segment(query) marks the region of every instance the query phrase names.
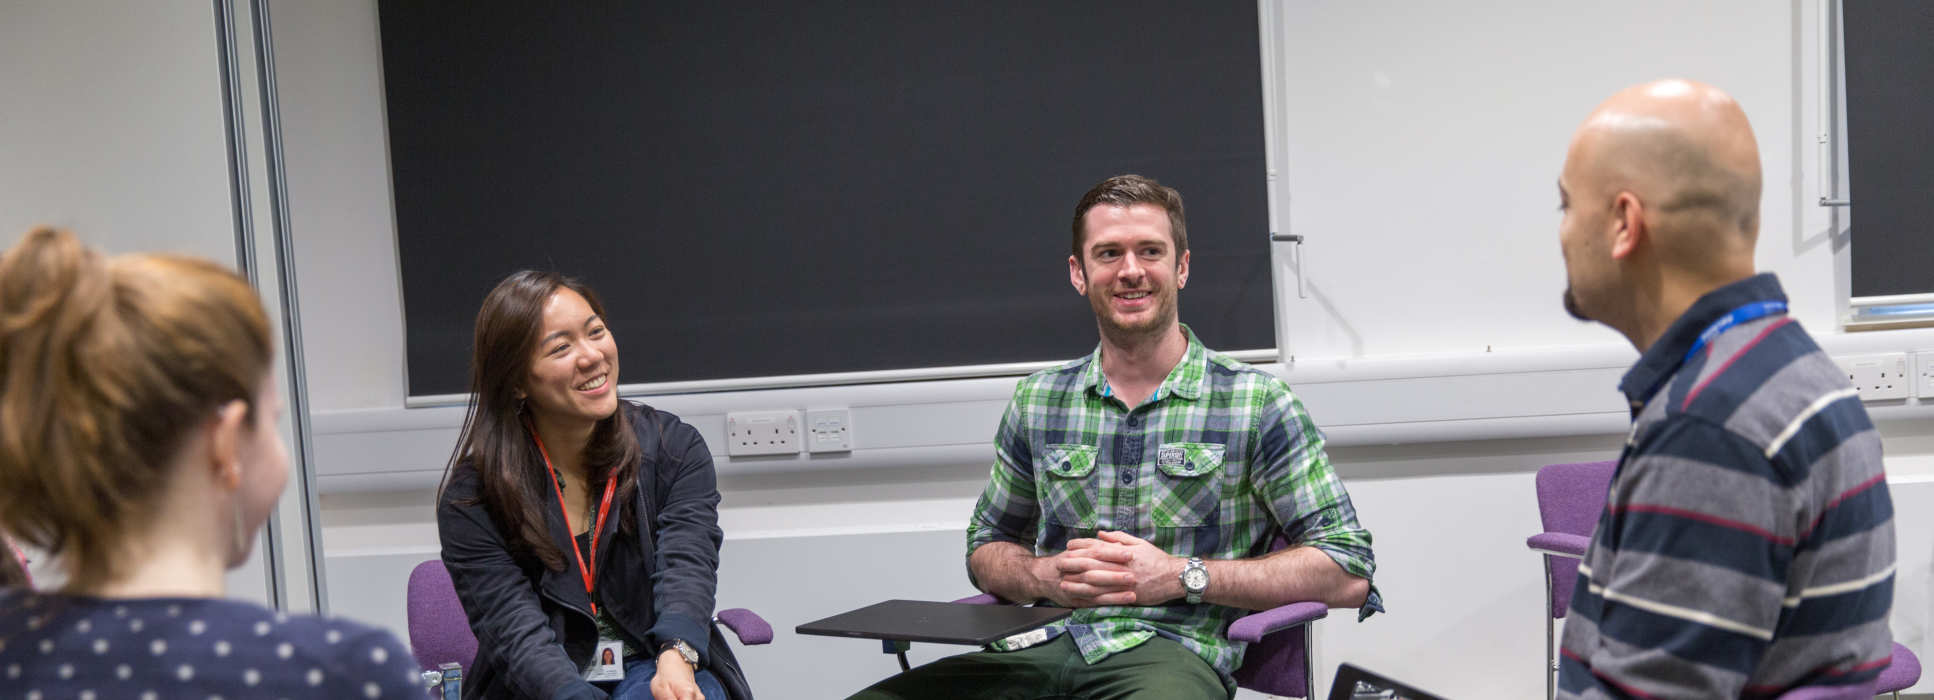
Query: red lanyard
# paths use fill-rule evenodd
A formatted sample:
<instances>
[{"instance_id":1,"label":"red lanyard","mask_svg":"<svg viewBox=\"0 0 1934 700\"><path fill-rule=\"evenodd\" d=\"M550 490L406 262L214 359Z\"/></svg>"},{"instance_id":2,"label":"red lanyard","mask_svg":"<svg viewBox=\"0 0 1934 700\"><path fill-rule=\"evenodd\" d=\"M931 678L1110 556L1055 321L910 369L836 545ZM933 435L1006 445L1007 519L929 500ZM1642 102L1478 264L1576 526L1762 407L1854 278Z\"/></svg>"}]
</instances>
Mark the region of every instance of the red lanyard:
<instances>
[{"instance_id":1,"label":"red lanyard","mask_svg":"<svg viewBox=\"0 0 1934 700\"><path fill-rule=\"evenodd\" d=\"M594 586L594 569L597 559L598 538L603 528L615 488L616 473L607 479L594 527L590 532L590 562L587 564L574 542L569 548L578 563L587 595L593 594ZM565 509L560 482L541 438L532 429L531 434L539 450L558 496L561 512L564 516L568 532L570 528L569 513ZM594 617L598 614L597 604L594 600L591 604L591 611Z\"/></svg>"}]
</instances>

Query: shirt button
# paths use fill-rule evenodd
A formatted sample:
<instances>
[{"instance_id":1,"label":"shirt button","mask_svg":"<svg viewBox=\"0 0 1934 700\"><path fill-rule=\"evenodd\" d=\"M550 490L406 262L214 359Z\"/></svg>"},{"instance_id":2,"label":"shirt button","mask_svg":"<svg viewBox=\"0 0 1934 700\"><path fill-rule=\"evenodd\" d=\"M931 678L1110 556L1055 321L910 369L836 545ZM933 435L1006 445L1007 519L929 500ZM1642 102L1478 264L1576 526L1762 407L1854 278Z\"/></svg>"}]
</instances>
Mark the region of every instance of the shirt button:
<instances>
[{"instance_id":1,"label":"shirt button","mask_svg":"<svg viewBox=\"0 0 1934 700\"><path fill-rule=\"evenodd\" d=\"M1134 471L1123 471L1121 474L1121 481L1125 484L1130 484L1134 482L1136 474Z\"/></svg>"},{"instance_id":2,"label":"shirt button","mask_svg":"<svg viewBox=\"0 0 1934 700\"><path fill-rule=\"evenodd\" d=\"M1132 428L1137 428L1141 426L1142 420L1141 416L1131 416L1127 422L1128 426Z\"/></svg>"}]
</instances>

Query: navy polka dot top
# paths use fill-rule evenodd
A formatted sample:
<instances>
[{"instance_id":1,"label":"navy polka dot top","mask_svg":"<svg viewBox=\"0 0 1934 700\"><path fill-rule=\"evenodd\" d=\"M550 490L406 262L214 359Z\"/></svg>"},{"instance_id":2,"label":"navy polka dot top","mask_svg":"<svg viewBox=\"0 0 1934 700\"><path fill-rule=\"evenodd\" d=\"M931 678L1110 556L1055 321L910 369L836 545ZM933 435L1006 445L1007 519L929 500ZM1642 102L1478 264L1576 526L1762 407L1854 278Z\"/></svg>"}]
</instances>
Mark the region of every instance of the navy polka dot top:
<instances>
[{"instance_id":1,"label":"navy polka dot top","mask_svg":"<svg viewBox=\"0 0 1934 700\"><path fill-rule=\"evenodd\" d=\"M414 660L389 632L356 623L302 615L283 615L253 604L219 599L185 598L111 599L43 593L17 588L0 591L0 700L131 700L281 698L381 699L426 698Z\"/></svg>"}]
</instances>

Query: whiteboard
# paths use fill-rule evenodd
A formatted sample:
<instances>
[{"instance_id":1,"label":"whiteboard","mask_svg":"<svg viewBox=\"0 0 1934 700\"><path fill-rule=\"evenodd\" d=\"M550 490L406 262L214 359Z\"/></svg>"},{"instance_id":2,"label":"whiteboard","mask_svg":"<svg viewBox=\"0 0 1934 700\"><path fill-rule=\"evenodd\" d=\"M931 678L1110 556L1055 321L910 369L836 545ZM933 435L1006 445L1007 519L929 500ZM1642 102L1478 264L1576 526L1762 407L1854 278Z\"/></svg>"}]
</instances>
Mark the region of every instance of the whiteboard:
<instances>
[{"instance_id":1,"label":"whiteboard","mask_svg":"<svg viewBox=\"0 0 1934 700\"><path fill-rule=\"evenodd\" d=\"M1570 319L1558 303L1565 279L1557 241L1556 180L1571 133L1597 104L1624 86L1659 78L1688 77L1718 85L1741 101L1758 135L1765 181L1757 263L1781 276L1797 317L1818 335L1837 328L1833 241L1811 188L1816 106L1814 2L1746 0L1688 3L1648 0L1618 4L1481 1L1453 3L1314 0L1263 4L1280 15L1276 82L1283 114L1272 123L1278 225L1307 238L1302 297L1286 250L1275 257L1283 358L1354 358L1626 343L1611 329Z\"/></svg>"}]
</instances>

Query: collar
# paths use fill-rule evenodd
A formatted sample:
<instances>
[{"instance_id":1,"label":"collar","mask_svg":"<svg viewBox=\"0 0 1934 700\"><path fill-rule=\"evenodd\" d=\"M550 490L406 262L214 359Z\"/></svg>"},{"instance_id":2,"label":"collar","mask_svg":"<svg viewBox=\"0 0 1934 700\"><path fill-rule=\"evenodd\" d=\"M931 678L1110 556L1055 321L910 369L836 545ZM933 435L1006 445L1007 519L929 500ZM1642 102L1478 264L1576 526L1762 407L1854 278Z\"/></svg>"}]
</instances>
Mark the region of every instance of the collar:
<instances>
[{"instance_id":1,"label":"collar","mask_svg":"<svg viewBox=\"0 0 1934 700\"><path fill-rule=\"evenodd\" d=\"M1186 351L1151 397L1149 403L1171 395L1191 401L1200 398L1205 380L1208 350L1186 324L1179 324L1188 341ZM1082 379L1081 387L1101 397L1112 397L1112 390L1102 371L1101 348L1100 344L1087 358L1088 365Z\"/></svg>"},{"instance_id":2,"label":"collar","mask_svg":"<svg viewBox=\"0 0 1934 700\"><path fill-rule=\"evenodd\" d=\"M1762 273L1717 288L1702 296L1666 330L1625 374L1620 383L1620 390L1634 406L1643 406L1682 365L1686 354L1697 341L1700 334L1713 323L1739 307L1756 302L1769 301L1788 301L1776 277L1771 273Z\"/></svg>"}]
</instances>

